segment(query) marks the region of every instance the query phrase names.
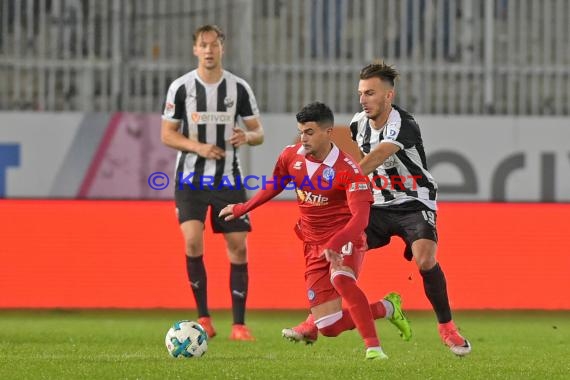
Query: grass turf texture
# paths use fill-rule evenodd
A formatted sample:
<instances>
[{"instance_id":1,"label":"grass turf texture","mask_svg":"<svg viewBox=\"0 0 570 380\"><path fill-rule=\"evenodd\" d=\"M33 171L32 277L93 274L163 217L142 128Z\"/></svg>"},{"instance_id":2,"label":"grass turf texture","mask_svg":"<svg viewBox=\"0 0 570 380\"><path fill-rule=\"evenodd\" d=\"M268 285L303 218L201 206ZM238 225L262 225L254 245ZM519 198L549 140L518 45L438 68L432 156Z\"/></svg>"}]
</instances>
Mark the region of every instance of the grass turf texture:
<instances>
[{"instance_id":1,"label":"grass turf texture","mask_svg":"<svg viewBox=\"0 0 570 380\"><path fill-rule=\"evenodd\" d=\"M313 347L287 342L280 335L281 329L295 324L306 316L303 312L277 311L250 311L247 317L249 325L257 338L257 342L234 342L228 340L231 320L230 313L223 311L212 313L219 335L210 341L205 357L194 359L176 359L169 357L164 345L164 335L173 322L183 319L195 319L195 312L175 311L43 311L25 311L1 310L0 315L0 379L178 379L370 379L374 378L389 379L568 379L570 372L570 312L529 311L525 312L456 312L455 318L462 331L473 343L473 351L467 358L458 358L440 343L433 314L429 312L408 312L415 335L410 342L401 341L394 327L384 319L377 322L384 349L390 360L365 362L363 345L356 331L346 332L336 338L321 337Z\"/></svg>"}]
</instances>

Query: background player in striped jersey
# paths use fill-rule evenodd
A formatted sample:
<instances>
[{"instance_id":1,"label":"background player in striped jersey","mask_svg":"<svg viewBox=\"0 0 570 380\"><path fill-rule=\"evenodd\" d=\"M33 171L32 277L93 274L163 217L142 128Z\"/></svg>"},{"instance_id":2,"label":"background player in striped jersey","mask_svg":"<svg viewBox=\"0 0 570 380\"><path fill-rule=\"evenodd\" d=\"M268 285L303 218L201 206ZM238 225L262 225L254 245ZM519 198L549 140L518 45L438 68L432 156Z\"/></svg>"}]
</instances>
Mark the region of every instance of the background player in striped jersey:
<instances>
[{"instance_id":1,"label":"background player in striped jersey","mask_svg":"<svg viewBox=\"0 0 570 380\"><path fill-rule=\"evenodd\" d=\"M198 310L199 322L211 337L217 335L208 310L207 297L207 277L203 259L203 232L207 208L212 207L211 215L215 216L226 204L246 201L245 189L239 185L242 177L237 148L243 144L258 145L263 142L264 134L255 97L247 82L222 68L225 35L216 25L203 25L193 33L193 51L198 60L197 68L176 79L170 86L166 97L161 128L161 138L164 144L177 150L175 202L179 221L186 245L186 260L187 272ZM230 286L234 322L230 339L239 340L253 340L251 333L245 325L245 309L248 286L246 239L247 232L251 231L248 215L228 223L212 216L211 223L214 233L223 233L227 244L227 252L230 263ZM238 127L237 120L240 116L247 131Z\"/></svg>"},{"instance_id":2,"label":"background player in striped jersey","mask_svg":"<svg viewBox=\"0 0 570 380\"><path fill-rule=\"evenodd\" d=\"M374 319L384 317L389 314L399 317L399 329L409 330L409 325L397 303L393 304L391 300L400 297L393 293L381 301L369 305L367 298L356 282L366 247L366 238L364 234L372 201L369 185L363 177L357 164L348 156L332 143L331 139L334 117L329 107L322 103L315 102L307 105L296 115L301 143L286 147L278 158L273 174L275 184L262 189L248 202L228 205L218 215L228 220L236 219L273 198L292 182L297 193L298 203L301 216L295 230L304 243L305 277L308 298L318 331L327 336L336 336L345 330L357 329L366 344L366 359L386 359L376 333ZM343 311L341 300L348 308Z\"/></svg>"},{"instance_id":3,"label":"background player in striped jersey","mask_svg":"<svg viewBox=\"0 0 570 380\"><path fill-rule=\"evenodd\" d=\"M368 65L361 70L358 91L362 112L355 114L350 125L353 140L357 142L362 156L360 163L363 173L372 180L374 199L366 232L369 249L385 246L390 242L392 236L400 236L406 243L404 255L407 260L414 259L422 277L426 296L432 305L439 323L438 329L443 342L457 355L467 355L471 350L470 342L460 335L452 319L447 292L445 276L436 258L437 243L436 216L436 206L437 185L427 169L426 157L418 124L408 112L393 104L395 93L395 81L398 75L394 68L381 62ZM307 320L294 328L282 330L285 337L296 340L314 340L316 330L310 315Z\"/></svg>"}]
</instances>

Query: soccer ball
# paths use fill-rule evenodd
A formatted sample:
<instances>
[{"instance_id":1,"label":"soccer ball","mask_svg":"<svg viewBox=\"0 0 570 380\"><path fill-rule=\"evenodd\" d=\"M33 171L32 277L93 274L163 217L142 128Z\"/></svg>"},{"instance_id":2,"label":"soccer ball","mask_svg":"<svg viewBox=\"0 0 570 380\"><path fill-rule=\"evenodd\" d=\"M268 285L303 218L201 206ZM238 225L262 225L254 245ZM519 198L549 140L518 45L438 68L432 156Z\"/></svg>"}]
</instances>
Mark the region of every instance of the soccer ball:
<instances>
[{"instance_id":1,"label":"soccer ball","mask_svg":"<svg viewBox=\"0 0 570 380\"><path fill-rule=\"evenodd\" d=\"M165 338L166 347L169 353L173 357L178 358L182 357L186 358L199 357L203 356L207 350L207 341L208 337L206 332L201 325L193 321L184 320L175 323L168 331Z\"/></svg>"}]
</instances>

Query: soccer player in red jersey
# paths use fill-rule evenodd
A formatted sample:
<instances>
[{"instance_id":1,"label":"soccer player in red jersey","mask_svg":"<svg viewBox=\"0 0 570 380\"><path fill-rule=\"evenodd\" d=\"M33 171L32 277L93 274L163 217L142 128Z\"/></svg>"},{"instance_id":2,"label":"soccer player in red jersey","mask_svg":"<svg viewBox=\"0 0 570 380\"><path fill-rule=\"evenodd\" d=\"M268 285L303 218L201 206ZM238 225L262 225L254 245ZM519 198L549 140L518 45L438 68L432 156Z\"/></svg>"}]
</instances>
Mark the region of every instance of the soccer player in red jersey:
<instances>
[{"instance_id":1,"label":"soccer player in red jersey","mask_svg":"<svg viewBox=\"0 0 570 380\"><path fill-rule=\"evenodd\" d=\"M356 328L365 342L367 359L386 359L376 332L374 319L386 316L390 301L384 300L370 305L365 294L358 286L356 282L367 246L364 231L368 221L372 199L370 187L357 164L330 140L335 117L329 107L322 103L316 102L307 105L296 115L301 143L286 147L279 157L273 172L273 183L261 190L251 199L245 203L229 204L218 215L227 221L239 218L273 198L285 189L295 189L301 216L296 226L297 235L304 241L305 275L308 298L315 323L321 333L326 336L338 336L341 332ZM347 308L342 310L343 300Z\"/></svg>"},{"instance_id":2,"label":"soccer player in red jersey","mask_svg":"<svg viewBox=\"0 0 570 380\"><path fill-rule=\"evenodd\" d=\"M425 294L432 306L438 322L438 330L442 341L455 355L464 356L471 352L471 343L460 334L453 320L447 292L447 282L443 271L436 257L438 237L436 224L437 216L437 184L428 169L424 146L418 123L411 114L393 103L395 95L395 82L399 74L393 67L382 62L376 62L366 66L361 70L358 91L362 112L355 114L350 124L352 138L359 146L361 155L360 168L369 177L373 190L374 202L371 209L369 223L366 231L368 249L375 249L389 244L393 235L402 238L406 244L404 256L407 260L414 260L422 277ZM314 341L318 335L311 315L305 321L295 327L283 329L283 336L294 341ZM406 338L406 331L401 329L402 337Z\"/></svg>"}]
</instances>

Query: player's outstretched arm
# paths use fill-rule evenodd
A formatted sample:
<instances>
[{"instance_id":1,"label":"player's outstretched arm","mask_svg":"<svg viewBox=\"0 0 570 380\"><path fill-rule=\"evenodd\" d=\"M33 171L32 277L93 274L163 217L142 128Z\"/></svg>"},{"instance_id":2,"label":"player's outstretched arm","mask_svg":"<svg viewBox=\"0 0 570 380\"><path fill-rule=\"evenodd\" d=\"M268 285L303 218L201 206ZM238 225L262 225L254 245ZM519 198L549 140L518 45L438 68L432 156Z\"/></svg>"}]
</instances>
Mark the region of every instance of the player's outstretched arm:
<instances>
[{"instance_id":1,"label":"player's outstretched arm","mask_svg":"<svg viewBox=\"0 0 570 380\"><path fill-rule=\"evenodd\" d=\"M248 212L260 206L273 198L282 192L284 189L278 186L274 188L267 187L260 190L255 194L255 196L248 201L244 203L234 204L230 204L223 208L219 213L219 217L222 218L226 221L234 220L239 218Z\"/></svg>"},{"instance_id":2,"label":"player's outstretched arm","mask_svg":"<svg viewBox=\"0 0 570 380\"><path fill-rule=\"evenodd\" d=\"M367 155L359 162L361 168L364 175L370 174L386 161L387 158L396 153L400 150L399 146L392 143L387 142L379 144Z\"/></svg>"},{"instance_id":3,"label":"player's outstretched arm","mask_svg":"<svg viewBox=\"0 0 570 380\"><path fill-rule=\"evenodd\" d=\"M248 202L227 206L221 211L219 216L227 220L237 219L238 218L258 207L280 194L286 187L293 177L287 175L287 165L284 161L282 153L279 157L273 171L273 186L263 186ZM228 215L231 210L232 218Z\"/></svg>"}]
</instances>

